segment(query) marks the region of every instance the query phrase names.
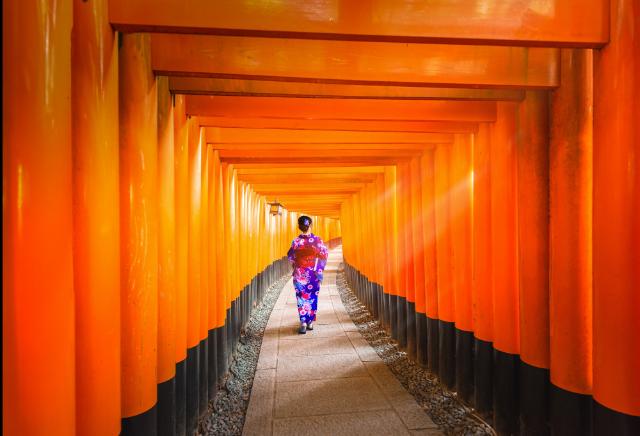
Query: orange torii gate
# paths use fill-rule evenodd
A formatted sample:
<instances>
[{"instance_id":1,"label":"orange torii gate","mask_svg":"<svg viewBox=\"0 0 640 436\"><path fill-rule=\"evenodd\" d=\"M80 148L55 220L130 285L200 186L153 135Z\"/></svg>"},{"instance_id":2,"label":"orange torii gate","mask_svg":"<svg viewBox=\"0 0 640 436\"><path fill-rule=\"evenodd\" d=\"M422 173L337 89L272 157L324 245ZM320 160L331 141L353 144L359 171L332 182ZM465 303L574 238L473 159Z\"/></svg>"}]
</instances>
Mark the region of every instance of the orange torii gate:
<instances>
[{"instance_id":1,"label":"orange torii gate","mask_svg":"<svg viewBox=\"0 0 640 436\"><path fill-rule=\"evenodd\" d=\"M640 430L639 256L640 238L640 131L638 124L640 44L636 35L640 6L637 0L443 1L278 2L109 0L33 3L5 0L3 4L3 432L7 434L191 434L226 371L241 329L266 286L286 272L285 254L300 213L312 214L322 238L336 244L342 239L346 274L355 291L406 351L479 412L492 414L497 433L637 434ZM286 207L280 216L269 215L268 203L277 200Z\"/></svg>"}]
</instances>

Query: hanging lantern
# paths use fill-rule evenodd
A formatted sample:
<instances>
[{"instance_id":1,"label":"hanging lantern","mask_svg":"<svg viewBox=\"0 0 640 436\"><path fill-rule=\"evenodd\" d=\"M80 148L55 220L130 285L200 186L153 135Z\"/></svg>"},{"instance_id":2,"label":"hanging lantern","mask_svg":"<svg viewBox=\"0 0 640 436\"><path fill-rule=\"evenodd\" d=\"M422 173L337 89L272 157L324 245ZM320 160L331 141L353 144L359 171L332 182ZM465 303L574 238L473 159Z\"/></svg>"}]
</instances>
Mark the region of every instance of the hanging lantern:
<instances>
[{"instance_id":1,"label":"hanging lantern","mask_svg":"<svg viewBox=\"0 0 640 436\"><path fill-rule=\"evenodd\" d=\"M282 206L277 200L273 203L268 203L270 207L270 214L274 216L277 216L282 215Z\"/></svg>"}]
</instances>

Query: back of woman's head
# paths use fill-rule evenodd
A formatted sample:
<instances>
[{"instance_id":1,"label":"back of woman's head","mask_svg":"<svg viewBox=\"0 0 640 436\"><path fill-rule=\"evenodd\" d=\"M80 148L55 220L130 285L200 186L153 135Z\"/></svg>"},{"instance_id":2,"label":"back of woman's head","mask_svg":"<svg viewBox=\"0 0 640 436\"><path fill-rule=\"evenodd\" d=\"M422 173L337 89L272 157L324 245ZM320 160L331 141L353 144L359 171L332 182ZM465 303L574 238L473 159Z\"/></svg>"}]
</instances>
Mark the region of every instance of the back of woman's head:
<instances>
[{"instance_id":1,"label":"back of woman's head","mask_svg":"<svg viewBox=\"0 0 640 436\"><path fill-rule=\"evenodd\" d=\"M308 231L312 223L312 219L307 216L303 215L298 218L298 226L301 231L304 232Z\"/></svg>"}]
</instances>

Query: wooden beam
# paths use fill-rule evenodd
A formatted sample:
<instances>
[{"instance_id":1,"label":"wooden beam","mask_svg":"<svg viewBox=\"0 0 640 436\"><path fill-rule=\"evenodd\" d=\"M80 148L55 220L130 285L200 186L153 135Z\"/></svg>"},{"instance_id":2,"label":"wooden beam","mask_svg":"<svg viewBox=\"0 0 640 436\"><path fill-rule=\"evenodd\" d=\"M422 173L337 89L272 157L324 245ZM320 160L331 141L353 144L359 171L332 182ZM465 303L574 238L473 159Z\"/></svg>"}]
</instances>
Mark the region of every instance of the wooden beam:
<instances>
[{"instance_id":1,"label":"wooden beam","mask_svg":"<svg viewBox=\"0 0 640 436\"><path fill-rule=\"evenodd\" d=\"M109 0L109 17L114 29L125 32L205 33L207 34L327 39L340 40L414 42L548 46L601 47L609 40L609 2L605 0L522 0L506 2L502 0L473 0L461 1L439 0L419 0L408 2L393 0L318 0L313 2L296 0L269 2L226 0Z\"/></svg>"},{"instance_id":2,"label":"wooden beam","mask_svg":"<svg viewBox=\"0 0 640 436\"><path fill-rule=\"evenodd\" d=\"M343 100L337 105L333 99L306 99L273 97L268 99L257 97L201 96L187 95L185 99L186 112L190 115L201 116L246 117L277 117L314 119L379 120L423 120L479 122L494 122L496 117L496 103L488 101L446 101L438 100L416 101L374 100Z\"/></svg>"},{"instance_id":3,"label":"wooden beam","mask_svg":"<svg viewBox=\"0 0 640 436\"><path fill-rule=\"evenodd\" d=\"M325 165L328 166L335 166L337 165L344 166L397 165L399 163L409 161L410 157L397 157L393 158L385 157L363 157L359 156L351 157L342 157L338 156L332 157L313 157L305 158L281 156L283 157L260 157L256 158L250 157L221 157L221 162L234 164L237 168L243 165L274 165L309 166L316 167Z\"/></svg>"},{"instance_id":4,"label":"wooden beam","mask_svg":"<svg viewBox=\"0 0 640 436\"><path fill-rule=\"evenodd\" d=\"M239 180L246 182L254 186L267 183L290 183L297 180L304 180L305 184L328 183L365 183L374 181L377 175L367 173L351 175L327 174L322 174L299 172L301 173L281 174L238 174Z\"/></svg>"},{"instance_id":5,"label":"wooden beam","mask_svg":"<svg viewBox=\"0 0 640 436\"><path fill-rule=\"evenodd\" d=\"M365 186L365 183L335 184L336 183L316 184L309 184L299 185L291 181L287 184L261 184L251 185L253 190L258 193L275 192L281 192L293 194L297 192L305 193L306 192L323 192L329 194L333 193L356 192Z\"/></svg>"},{"instance_id":6,"label":"wooden beam","mask_svg":"<svg viewBox=\"0 0 640 436\"><path fill-rule=\"evenodd\" d=\"M288 118L260 118L238 117L199 117L200 126L210 127L239 128L292 130L322 130L345 131L388 132L421 132L444 133L474 133L478 131L478 123L455 121L423 121L369 120L362 119L353 121L354 120L325 119L321 120Z\"/></svg>"},{"instance_id":7,"label":"wooden beam","mask_svg":"<svg viewBox=\"0 0 640 436\"><path fill-rule=\"evenodd\" d=\"M400 100L421 99L478 100L490 100L523 101L525 91L513 89L484 89L402 86L353 85L275 81L170 76L169 83L171 92L181 94L210 95L219 95L310 98L321 97L338 99L343 98L372 99L396 99Z\"/></svg>"},{"instance_id":8,"label":"wooden beam","mask_svg":"<svg viewBox=\"0 0 640 436\"><path fill-rule=\"evenodd\" d=\"M348 85L474 87L545 89L559 86L558 64L559 50L554 48L540 48L428 44L401 44L381 42L326 41L191 35L152 34L152 68L157 74L232 79L270 80L293 82L306 82Z\"/></svg>"},{"instance_id":9,"label":"wooden beam","mask_svg":"<svg viewBox=\"0 0 640 436\"><path fill-rule=\"evenodd\" d=\"M392 144L449 143L453 142L453 135L444 133L365 132L348 131L301 130L261 129L205 128L206 143L215 144L215 148L231 147L237 144L312 144L366 144L370 143L383 144Z\"/></svg>"},{"instance_id":10,"label":"wooden beam","mask_svg":"<svg viewBox=\"0 0 640 436\"><path fill-rule=\"evenodd\" d=\"M319 150L330 151L334 154L343 150L349 150L349 154L355 151L378 150L386 150L390 151L401 150L409 151L407 150L422 151L433 148L439 145L446 145L452 143L447 141L416 143L315 143L311 142L307 143L213 143L208 144L213 150L238 151L249 155L251 151L255 151L259 154L275 150L281 153L302 152L311 148Z\"/></svg>"},{"instance_id":11,"label":"wooden beam","mask_svg":"<svg viewBox=\"0 0 640 436\"><path fill-rule=\"evenodd\" d=\"M296 165L280 165L272 167L265 165L234 165L239 176L247 174L294 174L298 173L317 174L370 174L384 174L384 166L354 166L350 167L338 166L320 166Z\"/></svg>"},{"instance_id":12,"label":"wooden beam","mask_svg":"<svg viewBox=\"0 0 640 436\"><path fill-rule=\"evenodd\" d=\"M417 157L422 154L422 149L404 149L400 148L392 149L323 149L310 146L294 149L226 149L219 150L220 159L226 160L245 159L288 159L296 159L304 161L308 161L318 159L338 159L336 160L351 159L366 160L370 158L388 158L393 157L406 158Z\"/></svg>"}]
</instances>

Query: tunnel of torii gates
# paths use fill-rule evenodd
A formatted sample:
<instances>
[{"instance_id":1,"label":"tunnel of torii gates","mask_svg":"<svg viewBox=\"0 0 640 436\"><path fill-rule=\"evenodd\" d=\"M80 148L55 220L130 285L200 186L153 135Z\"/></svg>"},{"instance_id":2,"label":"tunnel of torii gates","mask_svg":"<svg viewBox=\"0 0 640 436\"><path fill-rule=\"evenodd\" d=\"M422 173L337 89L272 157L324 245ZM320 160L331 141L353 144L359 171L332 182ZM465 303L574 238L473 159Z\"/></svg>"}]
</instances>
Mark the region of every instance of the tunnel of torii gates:
<instances>
[{"instance_id":1,"label":"tunnel of torii gates","mask_svg":"<svg viewBox=\"0 0 640 436\"><path fill-rule=\"evenodd\" d=\"M240 330L270 284L290 271L285 256L301 213L313 215L315 233L344 251L344 268L349 284L405 351L489 420L500 434L640 435L640 0L620 0L316 1L101 0L33 1L3 0L3 433L9 435L191 434L228 367ZM282 215L269 214L273 201L284 205Z\"/></svg>"}]
</instances>

